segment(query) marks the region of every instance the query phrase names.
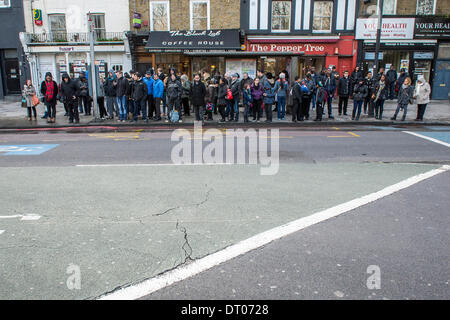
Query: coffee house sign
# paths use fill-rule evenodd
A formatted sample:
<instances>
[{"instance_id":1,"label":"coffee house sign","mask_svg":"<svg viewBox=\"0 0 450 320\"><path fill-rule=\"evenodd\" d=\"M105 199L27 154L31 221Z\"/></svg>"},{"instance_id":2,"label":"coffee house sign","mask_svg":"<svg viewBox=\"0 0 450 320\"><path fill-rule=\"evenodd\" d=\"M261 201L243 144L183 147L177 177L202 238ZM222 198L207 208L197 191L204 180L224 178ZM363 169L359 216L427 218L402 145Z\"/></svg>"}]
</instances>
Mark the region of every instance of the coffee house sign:
<instances>
[{"instance_id":1,"label":"coffee house sign","mask_svg":"<svg viewBox=\"0 0 450 320\"><path fill-rule=\"evenodd\" d=\"M239 33L239 30L235 29L229 29L227 30L214 30L192 31L154 31L149 33L149 38L145 47L146 49L165 50L186 50L207 49L212 50L216 49L231 50L237 50L241 48Z\"/></svg>"}]
</instances>

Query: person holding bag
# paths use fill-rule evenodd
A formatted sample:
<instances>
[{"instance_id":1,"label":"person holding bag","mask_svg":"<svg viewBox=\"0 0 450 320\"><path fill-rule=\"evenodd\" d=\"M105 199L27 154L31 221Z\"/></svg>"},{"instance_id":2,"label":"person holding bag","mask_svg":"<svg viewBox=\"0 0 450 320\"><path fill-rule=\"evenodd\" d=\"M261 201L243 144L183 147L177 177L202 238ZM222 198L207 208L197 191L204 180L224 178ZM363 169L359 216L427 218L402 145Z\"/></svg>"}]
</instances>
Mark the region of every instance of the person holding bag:
<instances>
[{"instance_id":1,"label":"person holding bag","mask_svg":"<svg viewBox=\"0 0 450 320\"><path fill-rule=\"evenodd\" d=\"M27 80L23 90L22 93L22 107L27 108L27 112L28 120L30 121L32 120L32 116L31 112L33 112L34 121L35 120L37 120L36 106L39 102L39 100L36 96L36 91L30 80ZM35 102L37 99L37 103Z\"/></svg>"},{"instance_id":2,"label":"person holding bag","mask_svg":"<svg viewBox=\"0 0 450 320\"><path fill-rule=\"evenodd\" d=\"M411 78L407 77L406 77L398 92L398 105L393 117L392 116L391 120L396 120L396 118L400 110L404 110L402 118L402 121L405 121L406 118L408 105L413 103L413 97L414 91L412 87L411 86Z\"/></svg>"},{"instance_id":3,"label":"person holding bag","mask_svg":"<svg viewBox=\"0 0 450 320\"><path fill-rule=\"evenodd\" d=\"M374 95L375 95L374 101L375 105L375 119L382 120L382 116L384 107L384 103L387 98L389 85L388 85L386 80L386 76L384 75L385 74L381 75L380 79L375 85L375 91Z\"/></svg>"}]
</instances>

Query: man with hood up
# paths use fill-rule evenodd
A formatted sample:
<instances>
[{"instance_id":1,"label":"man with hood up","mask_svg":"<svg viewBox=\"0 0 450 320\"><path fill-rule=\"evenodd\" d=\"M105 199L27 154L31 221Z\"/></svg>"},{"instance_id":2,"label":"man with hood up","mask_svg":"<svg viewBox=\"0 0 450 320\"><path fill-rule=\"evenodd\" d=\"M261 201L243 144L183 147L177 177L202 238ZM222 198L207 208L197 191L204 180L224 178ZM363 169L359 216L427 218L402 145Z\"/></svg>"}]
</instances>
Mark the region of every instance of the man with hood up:
<instances>
[{"instance_id":1,"label":"man with hood up","mask_svg":"<svg viewBox=\"0 0 450 320\"><path fill-rule=\"evenodd\" d=\"M47 72L45 76L45 80L41 84L41 93L44 97L44 102L47 108L48 117L47 122L50 123L54 123L56 115L56 107L57 99L56 99L58 92L58 84L54 81L51 73Z\"/></svg>"},{"instance_id":2,"label":"man with hood up","mask_svg":"<svg viewBox=\"0 0 450 320\"><path fill-rule=\"evenodd\" d=\"M84 112L83 111L82 106L84 106L84 110L85 116L91 115L90 101L89 90L88 82L85 75L82 72L79 77L79 83L78 81L79 91L79 98L80 113Z\"/></svg>"},{"instance_id":3,"label":"man with hood up","mask_svg":"<svg viewBox=\"0 0 450 320\"><path fill-rule=\"evenodd\" d=\"M70 77L67 73L63 73L62 77L62 81L60 87L60 95L65 106L68 111L69 117L69 123L79 123L79 116L77 103L79 94L79 88L76 82L70 78Z\"/></svg>"}]
</instances>

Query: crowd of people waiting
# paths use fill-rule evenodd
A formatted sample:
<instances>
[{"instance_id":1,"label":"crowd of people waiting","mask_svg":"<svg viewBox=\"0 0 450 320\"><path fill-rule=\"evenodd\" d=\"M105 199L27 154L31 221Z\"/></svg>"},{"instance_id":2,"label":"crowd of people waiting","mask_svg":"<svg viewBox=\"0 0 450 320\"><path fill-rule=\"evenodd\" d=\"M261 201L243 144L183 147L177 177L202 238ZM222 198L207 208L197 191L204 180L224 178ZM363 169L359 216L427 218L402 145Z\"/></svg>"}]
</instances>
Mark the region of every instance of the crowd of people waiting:
<instances>
[{"instance_id":1,"label":"crowd of people waiting","mask_svg":"<svg viewBox=\"0 0 450 320\"><path fill-rule=\"evenodd\" d=\"M190 116L192 108L196 121L213 121L213 114L219 114L219 122L232 121L239 121L240 105L242 105L244 122L254 121L259 122L265 116L265 122L271 122L275 111L279 121L285 120L287 102L291 95L293 104L291 113L293 122L309 120L311 107L317 111L314 121L321 121L327 107L328 118L333 119L332 107L333 99L338 96L338 116L347 115L349 98L353 100L352 120L359 121L362 111L370 117L381 120L383 116L384 101L398 98L398 106L391 120L395 120L402 109L403 113L401 120L405 120L409 104L417 103L418 107L416 121L422 121L431 91L423 76L419 76L415 89L412 85L411 79L403 68L398 76L393 66L386 72L382 67L375 76L370 71L364 76L362 70L358 67L350 74L346 70L341 77L335 67L323 70L318 74L313 66L307 69L305 78L296 77L291 85L287 71L283 71L276 78L270 73L257 72L254 80L244 73L242 79L238 73L222 75L218 72L212 76L206 72L195 74L191 82L186 74L177 73L176 69L171 68L166 76L161 68L148 70L144 75L137 72L124 73L120 71L109 70L106 78L101 77L97 101L101 119L136 122L141 119L145 122L151 121L183 122L183 116ZM71 79L67 73L63 73L60 86L54 81L51 73L47 73L40 87L40 91L46 110L43 117L50 123L55 123L57 101L63 102L69 123L79 123L80 114L91 115L92 103L86 76L82 74L78 79ZM24 86L22 105L28 107L28 120L36 119L36 105L40 102L36 98L36 91L29 79Z\"/></svg>"}]
</instances>

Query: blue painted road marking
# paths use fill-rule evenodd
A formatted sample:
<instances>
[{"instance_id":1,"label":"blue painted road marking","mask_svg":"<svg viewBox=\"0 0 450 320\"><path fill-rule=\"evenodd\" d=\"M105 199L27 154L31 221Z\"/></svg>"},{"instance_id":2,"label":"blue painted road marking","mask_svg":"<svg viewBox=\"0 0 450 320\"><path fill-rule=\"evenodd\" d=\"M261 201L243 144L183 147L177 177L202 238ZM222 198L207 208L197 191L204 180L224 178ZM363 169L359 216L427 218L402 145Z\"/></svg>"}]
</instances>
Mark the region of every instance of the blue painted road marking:
<instances>
[{"instance_id":1,"label":"blue painted road marking","mask_svg":"<svg viewBox=\"0 0 450 320\"><path fill-rule=\"evenodd\" d=\"M4 153L4 155L39 155L54 148L58 146L58 144L36 144L34 145L0 145L0 153Z\"/></svg>"},{"instance_id":2,"label":"blue painted road marking","mask_svg":"<svg viewBox=\"0 0 450 320\"><path fill-rule=\"evenodd\" d=\"M444 131L442 132L418 132L419 134L432 138L439 140L443 142L450 143L450 132L446 132Z\"/></svg>"}]
</instances>

